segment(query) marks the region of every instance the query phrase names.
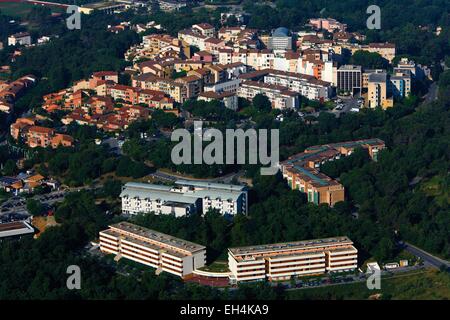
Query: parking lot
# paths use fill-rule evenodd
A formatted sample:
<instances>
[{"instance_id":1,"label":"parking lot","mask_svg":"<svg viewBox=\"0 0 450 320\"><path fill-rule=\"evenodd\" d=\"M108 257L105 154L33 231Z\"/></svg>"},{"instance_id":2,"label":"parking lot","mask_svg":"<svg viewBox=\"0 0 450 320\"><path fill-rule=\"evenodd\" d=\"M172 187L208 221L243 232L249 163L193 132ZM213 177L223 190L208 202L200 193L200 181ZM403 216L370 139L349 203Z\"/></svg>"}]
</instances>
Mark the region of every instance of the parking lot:
<instances>
[{"instance_id":1,"label":"parking lot","mask_svg":"<svg viewBox=\"0 0 450 320\"><path fill-rule=\"evenodd\" d=\"M9 199L3 203L0 207L0 218L1 222L15 221L22 220L26 219L29 215L29 214L26 208L26 204L27 198L20 196L14 196ZM51 193L43 195L36 196L32 199L39 201L45 206L52 206L54 203L62 201L64 199L65 191L56 191Z\"/></svg>"}]
</instances>

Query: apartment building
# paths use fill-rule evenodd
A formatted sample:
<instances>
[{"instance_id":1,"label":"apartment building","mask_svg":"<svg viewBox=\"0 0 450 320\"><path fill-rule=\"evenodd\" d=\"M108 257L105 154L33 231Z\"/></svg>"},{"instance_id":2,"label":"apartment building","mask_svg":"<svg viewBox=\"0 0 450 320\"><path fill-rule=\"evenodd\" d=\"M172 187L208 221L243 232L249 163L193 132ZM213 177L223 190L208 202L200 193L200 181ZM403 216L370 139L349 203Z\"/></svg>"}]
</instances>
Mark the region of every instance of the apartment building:
<instances>
[{"instance_id":1,"label":"apartment building","mask_svg":"<svg viewBox=\"0 0 450 320\"><path fill-rule=\"evenodd\" d=\"M273 68L273 65L275 56L272 50L265 49L261 50L253 49L240 49L236 50L230 49L219 49L219 64L225 65L235 63L241 63L257 70L265 69L269 68Z\"/></svg>"},{"instance_id":2,"label":"apartment building","mask_svg":"<svg viewBox=\"0 0 450 320\"><path fill-rule=\"evenodd\" d=\"M331 33L332 33L337 30L340 31L345 31L347 27L347 25L339 22L337 20L330 18L315 18L309 20L309 24L314 28L318 30L326 30Z\"/></svg>"},{"instance_id":3,"label":"apartment building","mask_svg":"<svg viewBox=\"0 0 450 320\"><path fill-rule=\"evenodd\" d=\"M373 73L369 74L368 79L368 93L367 106L370 108L382 107L384 109L388 108L393 106L393 99L390 95L389 88L389 76L385 71L380 73Z\"/></svg>"},{"instance_id":4,"label":"apartment building","mask_svg":"<svg viewBox=\"0 0 450 320\"><path fill-rule=\"evenodd\" d=\"M252 100L258 94L262 94L266 96L271 103L273 108L278 109L295 109L299 107L299 93L291 91L286 87L281 86L277 85L253 81L245 81L241 83L241 84L237 92L237 96L248 100Z\"/></svg>"},{"instance_id":5,"label":"apartment building","mask_svg":"<svg viewBox=\"0 0 450 320\"><path fill-rule=\"evenodd\" d=\"M180 30L178 33L178 39L182 40L183 41L190 46L194 46L199 48L201 50L205 50L205 42L209 37L205 36L200 33L196 32L191 29L183 29L185 30Z\"/></svg>"},{"instance_id":6,"label":"apartment building","mask_svg":"<svg viewBox=\"0 0 450 320\"><path fill-rule=\"evenodd\" d=\"M115 100L121 100L121 101L133 104L137 104L138 102L137 88L131 87L132 86L121 85L117 84L109 88L109 95Z\"/></svg>"},{"instance_id":7,"label":"apartment building","mask_svg":"<svg viewBox=\"0 0 450 320\"><path fill-rule=\"evenodd\" d=\"M393 73L395 74L390 76L390 80L392 95L395 97L399 97L401 98L409 96L411 93L411 82L412 80L410 71L404 70L405 71L398 70Z\"/></svg>"},{"instance_id":8,"label":"apartment building","mask_svg":"<svg viewBox=\"0 0 450 320\"><path fill-rule=\"evenodd\" d=\"M26 139L25 143L31 148L40 147L45 148L49 146L56 148L61 145L62 146L68 147L72 146L74 141L72 137L67 135L55 133L55 130L50 128L38 126L34 126L27 127L25 135Z\"/></svg>"},{"instance_id":9,"label":"apartment building","mask_svg":"<svg viewBox=\"0 0 450 320\"><path fill-rule=\"evenodd\" d=\"M118 72L110 71L100 71L98 72L94 72L92 75L92 79L95 81L110 81L117 84L119 81L119 79Z\"/></svg>"},{"instance_id":10,"label":"apartment building","mask_svg":"<svg viewBox=\"0 0 450 320\"><path fill-rule=\"evenodd\" d=\"M357 256L358 250L353 246L353 242L347 237L336 237L330 238L282 243L248 246L228 249L228 262L231 273L230 280L233 283L245 281L250 281L267 280L272 281L287 280L294 277L316 275L323 274L329 272L350 271L357 268Z\"/></svg>"},{"instance_id":11,"label":"apartment building","mask_svg":"<svg viewBox=\"0 0 450 320\"><path fill-rule=\"evenodd\" d=\"M203 267L206 261L206 249L204 246L181 239L162 233L126 222L121 222L112 225L106 230L99 232L100 248L103 253L116 255L115 260L117 261L122 258L128 259L152 267L156 269L155 273L158 275L162 272L167 272L180 277L184 278L192 273L195 269Z\"/></svg>"},{"instance_id":12,"label":"apartment building","mask_svg":"<svg viewBox=\"0 0 450 320\"><path fill-rule=\"evenodd\" d=\"M207 23L202 23L198 24L194 24L191 29L202 35L208 37L214 37L215 35L215 28L211 25Z\"/></svg>"},{"instance_id":13,"label":"apartment building","mask_svg":"<svg viewBox=\"0 0 450 320\"><path fill-rule=\"evenodd\" d=\"M225 81L204 86L204 92L213 92L221 94L222 93L226 92L231 93L235 93L238 91L241 81L241 79L233 79L231 80Z\"/></svg>"},{"instance_id":14,"label":"apartment building","mask_svg":"<svg viewBox=\"0 0 450 320\"><path fill-rule=\"evenodd\" d=\"M379 151L385 148L384 142L379 139L367 139L361 140L309 147L304 152L291 156L285 161L281 163L281 169L283 176L287 181L291 189L299 191L306 194L308 202L318 204L325 203L333 207L338 201L344 201L345 197L345 191L342 185L319 171L322 164L328 161L338 160L343 156L351 155L356 148L362 148L366 149L373 160L377 160Z\"/></svg>"},{"instance_id":15,"label":"apartment building","mask_svg":"<svg viewBox=\"0 0 450 320\"><path fill-rule=\"evenodd\" d=\"M265 70L256 71L241 75L240 78L244 80L250 80L254 81L263 80L265 84L285 87L292 92L299 94L311 100L328 100L331 96L333 91L330 83L317 79L313 76L308 75L282 71L271 69L263 69Z\"/></svg>"},{"instance_id":16,"label":"apartment building","mask_svg":"<svg viewBox=\"0 0 450 320\"><path fill-rule=\"evenodd\" d=\"M264 82L270 84L284 86L290 90L294 92L298 93L307 98L311 100L328 100L332 95L332 91L331 84L327 82L318 79L313 76L306 75L288 72L279 71L275 70L271 70L268 74L264 76Z\"/></svg>"},{"instance_id":17,"label":"apartment building","mask_svg":"<svg viewBox=\"0 0 450 320\"><path fill-rule=\"evenodd\" d=\"M340 92L348 92L352 94L357 92L361 93L362 87L362 67L354 65L342 65L337 71L337 90Z\"/></svg>"},{"instance_id":18,"label":"apartment building","mask_svg":"<svg viewBox=\"0 0 450 320\"><path fill-rule=\"evenodd\" d=\"M189 215L198 212L206 213L210 209L215 209L224 215L235 215L239 213L247 214L248 204L247 188L242 186L227 184L210 183L198 181L177 180L174 186L168 186L137 183L129 183L125 184L120 195L122 202L122 213L129 214L148 213L153 212L156 214L172 214L178 217Z\"/></svg>"},{"instance_id":19,"label":"apartment building","mask_svg":"<svg viewBox=\"0 0 450 320\"><path fill-rule=\"evenodd\" d=\"M237 93L229 92L217 93L213 91L206 91L202 93L201 93L198 98L199 101L205 101L209 102L212 101L217 100L223 103L223 106L234 111L238 111L238 98L236 94Z\"/></svg>"},{"instance_id":20,"label":"apartment building","mask_svg":"<svg viewBox=\"0 0 450 320\"><path fill-rule=\"evenodd\" d=\"M132 78L132 87L138 87L144 89L155 90L163 92L179 103L183 103L189 98L188 93L188 89L184 83L179 81L177 82L174 80L157 77L151 74L143 74Z\"/></svg>"}]
</instances>

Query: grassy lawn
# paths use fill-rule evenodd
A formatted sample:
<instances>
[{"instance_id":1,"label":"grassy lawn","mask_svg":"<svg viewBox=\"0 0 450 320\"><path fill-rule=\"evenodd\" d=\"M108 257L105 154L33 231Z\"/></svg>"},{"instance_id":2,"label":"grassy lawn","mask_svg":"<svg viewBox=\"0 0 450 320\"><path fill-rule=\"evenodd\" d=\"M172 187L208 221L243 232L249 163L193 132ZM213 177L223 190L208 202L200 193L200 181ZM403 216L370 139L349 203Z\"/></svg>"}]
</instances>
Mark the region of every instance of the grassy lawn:
<instances>
[{"instance_id":1,"label":"grassy lawn","mask_svg":"<svg viewBox=\"0 0 450 320\"><path fill-rule=\"evenodd\" d=\"M450 174L446 176L439 175L432 178L422 183L421 190L430 196L435 197L437 203L443 206L450 204Z\"/></svg>"},{"instance_id":2,"label":"grassy lawn","mask_svg":"<svg viewBox=\"0 0 450 320\"><path fill-rule=\"evenodd\" d=\"M226 261L216 261L210 264L210 265L200 268L200 270L212 272L229 272L228 266L228 262Z\"/></svg>"},{"instance_id":3,"label":"grassy lawn","mask_svg":"<svg viewBox=\"0 0 450 320\"><path fill-rule=\"evenodd\" d=\"M408 273L400 274L388 277L383 277L381 281L381 290L368 290L365 282L331 286L318 288L305 289L288 291L288 299L308 299L319 300L323 299L342 300L355 300L368 299L373 295L381 294L381 299L407 300L410 299L424 300L445 299L450 299L450 274L441 272L434 270L426 270L422 271L415 271Z\"/></svg>"}]
</instances>

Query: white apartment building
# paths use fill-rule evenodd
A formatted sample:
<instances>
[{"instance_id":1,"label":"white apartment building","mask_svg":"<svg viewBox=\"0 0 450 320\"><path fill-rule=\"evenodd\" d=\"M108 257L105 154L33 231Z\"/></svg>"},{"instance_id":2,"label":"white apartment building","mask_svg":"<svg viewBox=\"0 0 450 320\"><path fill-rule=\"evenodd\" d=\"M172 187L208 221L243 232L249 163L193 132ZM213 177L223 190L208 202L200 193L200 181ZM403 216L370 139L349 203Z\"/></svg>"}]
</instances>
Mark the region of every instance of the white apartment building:
<instances>
[{"instance_id":1,"label":"white apartment building","mask_svg":"<svg viewBox=\"0 0 450 320\"><path fill-rule=\"evenodd\" d=\"M264 76L264 83L274 85L283 86L294 92L298 93L307 98L311 100L327 100L331 97L332 93L331 83L319 80L312 76L294 73L286 72L275 70L269 70L268 74Z\"/></svg>"},{"instance_id":2,"label":"white apartment building","mask_svg":"<svg viewBox=\"0 0 450 320\"><path fill-rule=\"evenodd\" d=\"M243 81L241 85L238 90L238 97L245 98L243 99L251 100L258 94L262 94L266 96L271 103L273 108L278 109L295 109L299 107L299 94L295 92L291 91L286 87L278 85L259 82L253 81Z\"/></svg>"},{"instance_id":3,"label":"white apartment building","mask_svg":"<svg viewBox=\"0 0 450 320\"><path fill-rule=\"evenodd\" d=\"M235 63L241 63L245 65L249 66L257 70L265 69L269 68L273 68L273 66L275 55L271 50L263 49L265 50L249 49L251 50L243 49L236 50L228 49L220 49L219 52L219 63L225 65Z\"/></svg>"},{"instance_id":4,"label":"white apartment building","mask_svg":"<svg viewBox=\"0 0 450 320\"><path fill-rule=\"evenodd\" d=\"M199 23L201 24L196 24L192 26L192 30L201 34L209 38L210 37L214 37L215 35L215 28L211 25L207 23Z\"/></svg>"},{"instance_id":5,"label":"white apartment building","mask_svg":"<svg viewBox=\"0 0 450 320\"><path fill-rule=\"evenodd\" d=\"M231 272L230 280L233 282L263 280L286 280L293 277L322 274L328 272L349 271L357 268L357 249L353 246L353 242L348 237L336 237L331 238L293 242L262 245L257 245L245 247L231 248L228 251L228 256L229 268Z\"/></svg>"},{"instance_id":6,"label":"white apartment building","mask_svg":"<svg viewBox=\"0 0 450 320\"><path fill-rule=\"evenodd\" d=\"M126 258L145 265L155 268L158 275L164 271L183 278L193 273L193 270L203 267L206 261L206 248L200 245L149 229L126 222L120 222L99 233L100 249L104 253L116 255L116 261L122 258Z\"/></svg>"},{"instance_id":7,"label":"white apartment building","mask_svg":"<svg viewBox=\"0 0 450 320\"><path fill-rule=\"evenodd\" d=\"M178 38L183 41L186 42L189 46L193 46L198 47L201 51L205 50L205 40L209 38L199 33L195 33L190 29L186 29L178 32Z\"/></svg>"},{"instance_id":8,"label":"white apartment building","mask_svg":"<svg viewBox=\"0 0 450 320\"><path fill-rule=\"evenodd\" d=\"M196 181L179 180L175 182L175 186L169 186L139 183L135 183L131 182L124 185L120 195L122 202L122 212L125 214L153 213L158 214L172 214L178 217L189 215L199 211L205 213L210 209L217 209L221 214L226 215L246 214L248 209L247 190L245 186L241 186L226 184L211 183Z\"/></svg>"},{"instance_id":9,"label":"white apartment building","mask_svg":"<svg viewBox=\"0 0 450 320\"><path fill-rule=\"evenodd\" d=\"M220 93L227 92L236 93L239 87L241 80L242 79L234 79L230 80L213 84L204 86L204 92L211 92Z\"/></svg>"}]
</instances>

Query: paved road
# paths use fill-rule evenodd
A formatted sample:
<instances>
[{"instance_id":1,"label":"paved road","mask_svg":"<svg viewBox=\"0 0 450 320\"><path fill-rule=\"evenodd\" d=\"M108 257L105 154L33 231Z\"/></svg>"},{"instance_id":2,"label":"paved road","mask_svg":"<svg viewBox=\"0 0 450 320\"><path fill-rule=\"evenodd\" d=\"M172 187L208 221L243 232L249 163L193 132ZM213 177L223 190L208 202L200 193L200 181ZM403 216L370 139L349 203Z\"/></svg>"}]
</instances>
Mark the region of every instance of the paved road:
<instances>
[{"instance_id":1,"label":"paved road","mask_svg":"<svg viewBox=\"0 0 450 320\"><path fill-rule=\"evenodd\" d=\"M426 265L431 266L436 268L440 268L442 265L446 265L449 269L450 265L450 262L446 261L435 256L411 244L404 242L406 243L402 243L404 249L414 255L421 258L425 263Z\"/></svg>"}]
</instances>

